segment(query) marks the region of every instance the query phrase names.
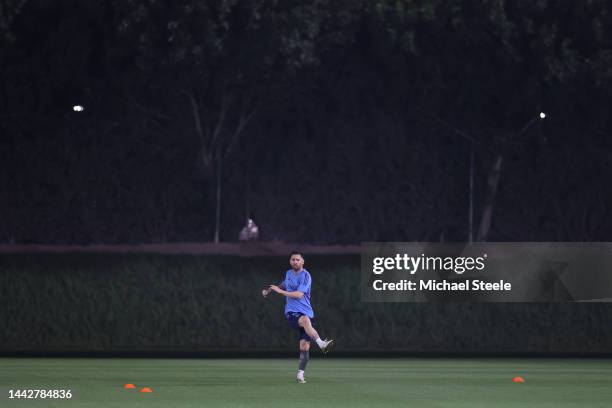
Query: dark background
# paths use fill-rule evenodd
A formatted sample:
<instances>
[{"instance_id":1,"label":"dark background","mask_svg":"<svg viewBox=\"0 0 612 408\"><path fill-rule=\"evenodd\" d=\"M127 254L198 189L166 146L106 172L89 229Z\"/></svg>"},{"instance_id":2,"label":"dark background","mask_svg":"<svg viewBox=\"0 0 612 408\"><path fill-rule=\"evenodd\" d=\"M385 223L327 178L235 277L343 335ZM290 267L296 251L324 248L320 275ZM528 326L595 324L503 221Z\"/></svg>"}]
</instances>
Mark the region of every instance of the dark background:
<instances>
[{"instance_id":1,"label":"dark background","mask_svg":"<svg viewBox=\"0 0 612 408\"><path fill-rule=\"evenodd\" d=\"M264 256L252 257L117 253L27 254L0 254L0 355L23 355L218 356L297 356L298 335L288 328L283 312L284 299L280 296L261 297L259 290L267 283L282 280L286 256ZM315 312L316 326L320 334L338 341L332 356L464 355L612 356L612 327L609 323L612 309L611 303L383 303L361 301L359 259L357 255L308 255L307 265L313 277L311 298Z\"/></svg>"},{"instance_id":2,"label":"dark background","mask_svg":"<svg viewBox=\"0 0 612 408\"><path fill-rule=\"evenodd\" d=\"M608 181L612 156L609 141L612 80L611 7L608 1L400 1L324 0L304 2L262 1L132 0L82 1L2 0L0 12L0 243L28 244L154 243L215 240L216 225L220 241L234 241L247 216L255 218L263 240L325 244L371 241L464 241L468 239L470 152L474 147L474 238L483 241L607 241L612 235ZM84 105L84 112L72 112L72 105ZM218 186L220 218L215 220Z\"/></svg>"}]
</instances>

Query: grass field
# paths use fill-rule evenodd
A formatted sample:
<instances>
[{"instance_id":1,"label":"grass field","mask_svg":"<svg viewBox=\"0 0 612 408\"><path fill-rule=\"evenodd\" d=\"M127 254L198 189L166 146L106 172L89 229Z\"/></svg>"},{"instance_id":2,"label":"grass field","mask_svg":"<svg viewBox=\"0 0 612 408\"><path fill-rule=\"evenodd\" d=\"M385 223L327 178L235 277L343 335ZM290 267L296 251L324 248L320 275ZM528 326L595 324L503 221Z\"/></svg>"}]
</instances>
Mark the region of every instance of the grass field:
<instances>
[{"instance_id":1,"label":"grass field","mask_svg":"<svg viewBox=\"0 0 612 408\"><path fill-rule=\"evenodd\" d=\"M343 359L324 358L314 355L307 370L307 384L294 383L297 359L78 359L44 358L36 359L0 358L0 407L289 407L294 408L357 407L612 407L612 360L604 359ZM74 397L69 400L29 400L8 398L8 389L71 389ZM124 383L134 383L138 388L134 390L123 390ZM140 387L150 387L154 392L147 394L138 392ZM523 376L525 383L512 383L513 376Z\"/></svg>"}]
</instances>

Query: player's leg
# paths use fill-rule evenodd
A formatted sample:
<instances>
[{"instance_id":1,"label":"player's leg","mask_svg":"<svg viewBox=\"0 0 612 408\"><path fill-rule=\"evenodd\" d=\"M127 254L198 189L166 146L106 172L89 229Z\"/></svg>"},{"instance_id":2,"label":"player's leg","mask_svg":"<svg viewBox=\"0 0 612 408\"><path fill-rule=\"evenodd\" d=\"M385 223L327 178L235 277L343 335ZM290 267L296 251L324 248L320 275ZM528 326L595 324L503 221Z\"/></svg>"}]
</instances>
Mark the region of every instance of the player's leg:
<instances>
[{"instance_id":1,"label":"player's leg","mask_svg":"<svg viewBox=\"0 0 612 408\"><path fill-rule=\"evenodd\" d=\"M312 325L310 318L305 315L301 315L298 321L299 326L303 328L308 336L313 340L314 340L324 353L329 352L332 348L334 344L334 340L322 340L317 332Z\"/></svg>"},{"instance_id":2,"label":"player's leg","mask_svg":"<svg viewBox=\"0 0 612 408\"><path fill-rule=\"evenodd\" d=\"M309 317L305 315L301 315L298 320L298 322L299 326L303 328L308 336L312 339L315 340L320 338L317 331L315 330Z\"/></svg>"},{"instance_id":3,"label":"player's leg","mask_svg":"<svg viewBox=\"0 0 612 408\"><path fill-rule=\"evenodd\" d=\"M304 339L300 339L299 347L300 349L300 355L298 371L297 376L297 383L305 383L304 374L306 366L309 360L309 356L310 342Z\"/></svg>"}]
</instances>

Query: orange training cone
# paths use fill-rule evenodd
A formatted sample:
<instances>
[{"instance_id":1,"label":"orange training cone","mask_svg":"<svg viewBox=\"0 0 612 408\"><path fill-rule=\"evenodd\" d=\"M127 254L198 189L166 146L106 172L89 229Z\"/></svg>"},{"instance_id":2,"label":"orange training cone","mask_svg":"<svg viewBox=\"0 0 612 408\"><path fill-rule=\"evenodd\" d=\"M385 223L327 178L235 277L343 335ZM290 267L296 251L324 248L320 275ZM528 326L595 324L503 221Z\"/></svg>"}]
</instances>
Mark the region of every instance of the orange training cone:
<instances>
[{"instance_id":1,"label":"orange training cone","mask_svg":"<svg viewBox=\"0 0 612 408\"><path fill-rule=\"evenodd\" d=\"M129 383L124 385L124 389L134 389L137 387L133 384Z\"/></svg>"},{"instance_id":2,"label":"orange training cone","mask_svg":"<svg viewBox=\"0 0 612 408\"><path fill-rule=\"evenodd\" d=\"M512 379L512 381L515 383L524 383L525 381L523 377L517 376Z\"/></svg>"},{"instance_id":3,"label":"orange training cone","mask_svg":"<svg viewBox=\"0 0 612 408\"><path fill-rule=\"evenodd\" d=\"M145 387L140 390L141 393L151 393L152 391L152 389L148 387Z\"/></svg>"}]
</instances>

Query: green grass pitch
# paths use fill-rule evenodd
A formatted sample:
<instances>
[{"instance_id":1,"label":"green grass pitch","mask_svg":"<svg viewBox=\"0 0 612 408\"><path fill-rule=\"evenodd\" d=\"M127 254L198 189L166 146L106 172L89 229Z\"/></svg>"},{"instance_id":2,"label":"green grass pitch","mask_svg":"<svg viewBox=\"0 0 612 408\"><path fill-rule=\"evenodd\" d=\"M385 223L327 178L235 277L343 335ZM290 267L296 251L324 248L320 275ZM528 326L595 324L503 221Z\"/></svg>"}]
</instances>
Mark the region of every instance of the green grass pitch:
<instances>
[{"instance_id":1,"label":"green grass pitch","mask_svg":"<svg viewBox=\"0 0 612 408\"><path fill-rule=\"evenodd\" d=\"M357 407L552 407L612 407L612 360L602 359L337 359L313 355L307 370L307 384L294 383L297 359L122 359L0 358L0 407L149 407L288 407L292 408ZM72 400L40 400L8 399L9 389L72 389ZM138 388L134 390L123 390L124 383L134 383ZM526 380L523 384L512 383L513 376L521 376ZM141 387L150 387L154 391L148 395L137 391Z\"/></svg>"}]
</instances>

